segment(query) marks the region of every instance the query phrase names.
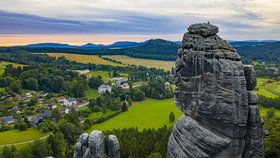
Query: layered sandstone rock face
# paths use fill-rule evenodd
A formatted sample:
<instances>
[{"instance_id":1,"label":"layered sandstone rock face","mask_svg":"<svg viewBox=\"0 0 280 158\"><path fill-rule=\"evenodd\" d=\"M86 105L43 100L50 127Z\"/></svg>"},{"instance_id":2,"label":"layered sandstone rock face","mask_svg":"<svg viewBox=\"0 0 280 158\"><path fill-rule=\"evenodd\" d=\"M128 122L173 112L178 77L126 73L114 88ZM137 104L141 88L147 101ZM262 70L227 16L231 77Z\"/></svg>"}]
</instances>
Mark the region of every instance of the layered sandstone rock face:
<instances>
[{"instance_id":1,"label":"layered sandstone rock face","mask_svg":"<svg viewBox=\"0 0 280 158\"><path fill-rule=\"evenodd\" d=\"M205 22L202 24L194 24L189 27L183 38L182 43L178 51L178 57L176 62L175 79L176 84L175 99L176 105L185 113L176 124L169 139L168 148L168 158L199 158L216 157L220 158L264 157L263 144L263 133L262 124L257 106L258 101L256 93L252 91L256 85L256 75L252 66L243 66L239 55L235 49L224 40L217 35L218 31L218 27Z\"/></svg>"},{"instance_id":2,"label":"layered sandstone rock face","mask_svg":"<svg viewBox=\"0 0 280 158\"><path fill-rule=\"evenodd\" d=\"M95 130L89 134L85 133L80 136L79 140L76 144L76 148L73 157L74 158L120 158L120 146L117 137L113 135L109 135L107 140L101 131Z\"/></svg>"}]
</instances>

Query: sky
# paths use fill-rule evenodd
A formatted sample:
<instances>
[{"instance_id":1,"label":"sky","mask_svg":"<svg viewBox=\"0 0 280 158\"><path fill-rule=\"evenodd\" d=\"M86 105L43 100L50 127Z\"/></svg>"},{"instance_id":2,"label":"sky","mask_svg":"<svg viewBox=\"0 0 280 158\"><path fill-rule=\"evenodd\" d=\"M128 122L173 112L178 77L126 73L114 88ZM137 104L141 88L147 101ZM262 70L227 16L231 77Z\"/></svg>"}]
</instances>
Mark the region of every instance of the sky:
<instances>
[{"instance_id":1,"label":"sky","mask_svg":"<svg viewBox=\"0 0 280 158\"><path fill-rule=\"evenodd\" d=\"M76 45L81 45L86 43L109 44L118 41L143 41L153 38L161 38L174 41L180 41L190 24L210 21L213 24L219 26L219 35L223 38L229 40L280 40L280 0L0 0L0 46L19 45L34 43L54 42L65 43Z\"/></svg>"}]
</instances>

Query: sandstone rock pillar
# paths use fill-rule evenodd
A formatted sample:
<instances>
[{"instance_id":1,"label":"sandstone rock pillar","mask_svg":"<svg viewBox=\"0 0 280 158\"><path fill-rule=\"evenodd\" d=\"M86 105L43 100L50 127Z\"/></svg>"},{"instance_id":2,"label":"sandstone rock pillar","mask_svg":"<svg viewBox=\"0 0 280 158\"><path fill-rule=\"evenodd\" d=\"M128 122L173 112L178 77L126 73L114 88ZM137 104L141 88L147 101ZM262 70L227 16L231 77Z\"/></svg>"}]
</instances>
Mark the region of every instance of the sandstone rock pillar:
<instances>
[{"instance_id":1,"label":"sandstone rock pillar","mask_svg":"<svg viewBox=\"0 0 280 158\"><path fill-rule=\"evenodd\" d=\"M74 153L73 158L120 158L120 146L117 137L113 135L109 135L107 140L101 131L95 130L89 134L85 133L80 136L79 140L76 144L75 152Z\"/></svg>"},{"instance_id":2,"label":"sandstone rock pillar","mask_svg":"<svg viewBox=\"0 0 280 158\"><path fill-rule=\"evenodd\" d=\"M178 121L174 127L168 143L168 158L210 158L214 157L221 158L262 157L263 157L263 132L258 110L257 105L257 97L252 90L255 88L256 82L255 74L253 68L250 66L243 67L240 56L232 46L218 36L218 27L208 23L194 24L189 27L183 38L182 43L178 51L178 57L176 61L175 78L176 87L175 94L175 103L185 114Z\"/></svg>"}]
</instances>

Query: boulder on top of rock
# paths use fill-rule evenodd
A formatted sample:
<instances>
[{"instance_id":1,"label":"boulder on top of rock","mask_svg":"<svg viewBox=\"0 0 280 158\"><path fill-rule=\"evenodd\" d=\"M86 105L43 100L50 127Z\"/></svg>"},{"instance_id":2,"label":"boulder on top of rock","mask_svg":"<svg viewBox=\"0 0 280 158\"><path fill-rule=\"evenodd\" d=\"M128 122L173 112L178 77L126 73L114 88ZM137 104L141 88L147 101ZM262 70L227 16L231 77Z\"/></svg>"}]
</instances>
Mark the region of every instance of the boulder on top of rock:
<instances>
[{"instance_id":1,"label":"boulder on top of rock","mask_svg":"<svg viewBox=\"0 0 280 158\"><path fill-rule=\"evenodd\" d=\"M214 25L213 25L208 22L209 23L203 23L193 24L189 26L188 31L193 34L198 34L206 37L209 36L213 35L219 32L218 27Z\"/></svg>"}]
</instances>

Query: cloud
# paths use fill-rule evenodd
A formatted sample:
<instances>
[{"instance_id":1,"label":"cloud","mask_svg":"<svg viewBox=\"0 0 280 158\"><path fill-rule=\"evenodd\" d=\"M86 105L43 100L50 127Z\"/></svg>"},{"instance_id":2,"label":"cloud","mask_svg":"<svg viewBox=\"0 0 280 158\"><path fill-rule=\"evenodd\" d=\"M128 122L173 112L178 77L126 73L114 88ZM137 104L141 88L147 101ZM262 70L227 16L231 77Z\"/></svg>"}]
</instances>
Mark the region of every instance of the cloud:
<instances>
[{"instance_id":1,"label":"cloud","mask_svg":"<svg viewBox=\"0 0 280 158\"><path fill-rule=\"evenodd\" d=\"M244 34L248 35L248 38L261 37L265 38L269 36L270 30L275 30L279 32L280 10L280 0L184 0L126 0L58 0L54 1L44 0L0 0L0 34L103 34L126 35L138 34L149 35L161 35L182 34L187 30L187 26L193 23L209 21L219 26L221 33L227 35L227 38L244 38Z\"/></svg>"},{"instance_id":2,"label":"cloud","mask_svg":"<svg viewBox=\"0 0 280 158\"><path fill-rule=\"evenodd\" d=\"M111 33L118 34L141 33L145 34L156 33L173 33L177 31L177 28L183 27L183 24L174 20L173 18L164 16L155 16L140 14L134 14L126 12L122 12L121 14L115 14L119 16L113 20L103 20L91 21L87 22L74 20L67 20L51 18L48 18L30 15L0 11L0 33L5 34L55 34L59 33L64 34L84 34L88 33L111 34Z\"/></svg>"}]
</instances>

